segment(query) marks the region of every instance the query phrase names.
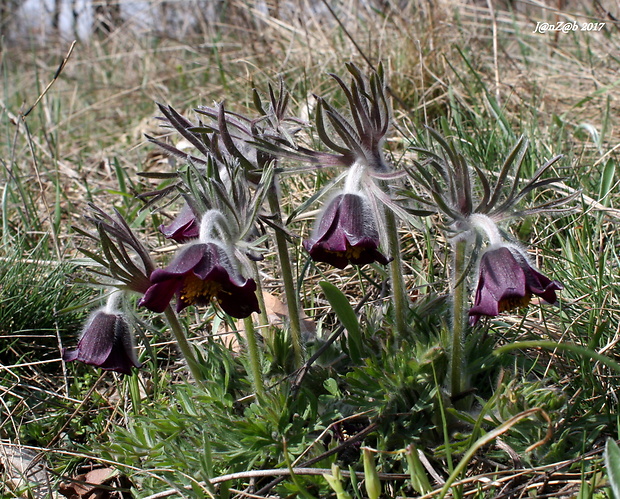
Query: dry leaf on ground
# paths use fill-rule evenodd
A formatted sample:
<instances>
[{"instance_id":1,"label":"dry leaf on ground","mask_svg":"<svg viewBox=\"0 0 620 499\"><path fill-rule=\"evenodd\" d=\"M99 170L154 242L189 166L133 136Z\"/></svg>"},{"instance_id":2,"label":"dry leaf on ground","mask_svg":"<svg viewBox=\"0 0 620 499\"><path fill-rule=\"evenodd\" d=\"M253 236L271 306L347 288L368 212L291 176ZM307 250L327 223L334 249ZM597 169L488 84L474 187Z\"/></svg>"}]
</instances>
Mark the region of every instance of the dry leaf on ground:
<instances>
[{"instance_id":1,"label":"dry leaf on ground","mask_svg":"<svg viewBox=\"0 0 620 499\"><path fill-rule=\"evenodd\" d=\"M86 473L75 476L70 483L61 483L59 489L60 494L70 499L129 499L132 497L129 491L131 484L128 478L120 473L117 469L107 467L103 468L94 469Z\"/></svg>"}]
</instances>

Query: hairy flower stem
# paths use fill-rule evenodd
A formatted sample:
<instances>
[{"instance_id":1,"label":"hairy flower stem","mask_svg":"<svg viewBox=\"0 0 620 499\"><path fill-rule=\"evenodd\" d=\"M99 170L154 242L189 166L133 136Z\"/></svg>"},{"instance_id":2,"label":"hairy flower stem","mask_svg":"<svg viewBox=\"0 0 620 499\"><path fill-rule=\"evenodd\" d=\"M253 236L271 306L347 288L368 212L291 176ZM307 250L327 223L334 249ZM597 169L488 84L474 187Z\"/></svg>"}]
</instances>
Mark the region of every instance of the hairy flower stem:
<instances>
[{"instance_id":1,"label":"hairy flower stem","mask_svg":"<svg viewBox=\"0 0 620 499\"><path fill-rule=\"evenodd\" d=\"M398 227L395 215L389 208L385 208L385 228L387 236L388 248L388 255L394 259L389 264L391 283L393 304L395 317L395 328L397 334L403 334L407 329L407 320L408 300L405 288L401 256L400 240L398 234Z\"/></svg>"},{"instance_id":2,"label":"hairy flower stem","mask_svg":"<svg viewBox=\"0 0 620 499\"><path fill-rule=\"evenodd\" d=\"M260 310L259 319L259 324L264 327L268 326L269 322L266 309L265 298L263 293L262 282L260 276L260 270L257 262L253 260L252 264L254 273L254 278L256 285L256 294Z\"/></svg>"},{"instance_id":3,"label":"hairy flower stem","mask_svg":"<svg viewBox=\"0 0 620 499\"><path fill-rule=\"evenodd\" d=\"M463 368L463 351L464 335L467 327L466 308L467 292L466 294L467 279L462 275L466 268L467 240L460 240L455 243L453 248L454 254L452 304L452 320L450 360L450 388L452 397L457 395L463 393L466 388L464 383Z\"/></svg>"},{"instance_id":4,"label":"hairy flower stem","mask_svg":"<svg viewBox=\"0 0 620 499\"><path fill-rule=\"evenodd\" d=\"M197 382L202 383L205 381L201 370L192 348L186 337L184 329L180 323L176 314L169 305L164 311L164 314L169 325L175 337L178 346L187 363L189 369L192 375Z\"/></svg>"},{"instance_id":5,"label":"hairy flower stem","mask_svg":"<svg viewBox=\"0 0 620 499\"><path fill-rule=\"evenodd\" d=\"M303 354L301 336L301 326L297 294L296 292L288 247L285 234L279 230L275 230L275 237L279 260L280 268L282 276L289 317L289 324L293 348L295 369L299 367L303 364ZM276 225L282 225L282 220L278 195L276 186L274 182L270 188L268 195L268 201L270 209L274 216Z\"/></svg>"},{"instance_id":6,"label":"hairy flower stem","mask_svg":"<svg viewBox=\"0 0 620 499\"><path fill-rule=\"evenodd\" d=\"M263 383L260 355L256 339L256 335L253 321L251 316L244 318L244 327L246 338L250 367L255 394L258 402L264 400L265 393Z\"/></svg>"}]
</instances>

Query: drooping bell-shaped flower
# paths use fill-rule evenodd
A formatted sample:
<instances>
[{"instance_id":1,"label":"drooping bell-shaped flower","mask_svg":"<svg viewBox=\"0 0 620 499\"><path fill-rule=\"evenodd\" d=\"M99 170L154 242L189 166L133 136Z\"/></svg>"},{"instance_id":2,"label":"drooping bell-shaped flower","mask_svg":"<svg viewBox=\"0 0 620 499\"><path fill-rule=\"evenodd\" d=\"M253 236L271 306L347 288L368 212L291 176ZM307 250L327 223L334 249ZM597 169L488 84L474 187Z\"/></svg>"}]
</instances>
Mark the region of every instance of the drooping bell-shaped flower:
<instances>
[{"instance_id":1,"label":"drooping bell-shaped flower","mask_svg":"<svg viewBox=\"0 0 620 499\"><path fill-rule=\"evenodd\" d=\"M491 245L482 255L479 264L479 276L474 305L469 311L470 323L475 324L481 316L497 316L500 312L508 311L528 305L533 295L539 296L548 303L553 304L557 301L556 291L563 289L563 285L559 282L550 279L531 266L526 257L517 247L507 244Z\"/></svg>"},{"instance_id":2,"label":"drooping bell-shaped flower","mask_svg":"<svg viewBox=\"0 0 620 499\"><path fill-rule=\"evenodd\" d=\"M199 234L199 225L191 208L188 204L185 204L178 215L172 221L169 225L160 225L159 229L166 238L182 243L192 239L198 238Z\"/></svg>"},{"instance_id":3,"label":"drooping bell-shaped flower","mask_svg":"<svg viewBox=\"0 0 620 499\"><path fill-rule=\"evenodd\" d=\"M110 301L107 306L92 313L85 326L78 342L76 350L64 350L62 356L64 362L78 361L98 367L104 370L110 370L129 375L132 367L141 367L136 357L133 340L129 325L123 314L112 307Z\"/></svg>"},{"instance_id":4,"label":"drooping bell-shaped flower","mask_svg":"<svg viewBox=\"0 0 620 499\"><path fill-rule=\"evenodd\" d=\"M328 263L343 270L349 263L359 265L377 262L386 265L390 260L378 250L380 240L374 214L367 199L360 193L349 192L340 194L333 198L324 210L311 237L304 241L303 245L314 261Z\"/></svg>"},{"instance_id":5,"label":"drooping bell-shaped flower","mask_svg":"<svg viewBox=\"0 0 620 499\"><path fill-rule=\"evenodd\" d=\"M211 300L215 300L227 314L237 318L243 318L259 310L258 302L255 294L256 284L252 279L245 279L235 270L231 262L231 257L223 247L216 243L193 243L181 249L165 269L157 269L150 275L151 285L141 300L140 305L159 313L163 312L173 297L177 294L177 303L176 310L179 311L190 305L207 305Z\"/></svg>"},{"instance_id":6,"label":"drooping bell-shaped flower","mask_svg":"<svg viewBox=\"0 0 620 499\"><path fill-rule=\"evenodd\" d=\"M190 243L181 248L167 267L153 271L150 276L151 285L138 304L155 312L162 313L176 294L177 300L176 310L180 311L190 305L206 305L213 301L217 302L224 312L235 318L247 318L251 313L260 311L255 291L257 286L253 279L243 277L238 270L237 260L231 248L220 238L213 236L212 232L222 232L217 228L222 218L221 213L213 210L205 214L201 223L200 235L198 241Z\"/></svg>"}]
</instances>

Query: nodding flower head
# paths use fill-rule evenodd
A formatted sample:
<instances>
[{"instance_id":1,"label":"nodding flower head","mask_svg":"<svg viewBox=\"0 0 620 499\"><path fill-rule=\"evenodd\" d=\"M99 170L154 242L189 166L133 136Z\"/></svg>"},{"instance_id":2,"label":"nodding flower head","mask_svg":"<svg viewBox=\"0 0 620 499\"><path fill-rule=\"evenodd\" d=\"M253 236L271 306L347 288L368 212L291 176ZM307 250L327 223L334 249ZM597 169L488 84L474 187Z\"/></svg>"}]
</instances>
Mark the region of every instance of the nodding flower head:
<instances>
[{"instance_id":1,"label":"nodding flower head","mask_svg":"<svg viewBox=\"0 0 620 499\"><path fill-rule=\"evenodd\" d=\"M76 349L71 351L65 349L62 356L64 361L69 362L76 360L105 370L109 370L124 374L131 374L131 367L141 367L135 355L133 339L128 322L122 313L115 310L109 301L107 306L92 313L83 330Z\"/></svg>"},{"instance_id":2,"label":"nodding flower head","mask_svg":"<svg viewBox=\"0 0 620 499\"><path fill-rule=\"evenodd\" d=\"M474 306L469 310L470 324L475 325L482 316L496 316L505 311L527 306L534 294L549 303L554 304L557 300L556 291L563 289L562 284L545 276L530 265L525 255L516 246L505 244L492 245L482 254L479 265L479 278L475 298Z\"/></svg>"},{"instance_id":3,"label":"nodding flower head","mask_svg":"<svg viewBox=\"0 0 620 499\"><path fill-rule=\"evenodd\" d=\"M224 312L235 318L247 318L251 313L260 311L256 294L256 285L254 280L244 278L237 269L238 263L231 246L225 241L226 232L222 227L222 214L213 209L204 215L201 223L199 239L181 248L167 267L163 269L156 269L150 276L151 285L138 304L155 312L162 313L176 294L177 300L176 310L179 311L190 305L206 305L213 301L217 302Z\"/></svg>"},{"instance_id":4,"label":"nodding flower head","mask_svg":"<svg viewBox=\"0 0 620 499\"><path fill-rule=\"evenodd\" d=\"M141 300L140 305L159 313L164 311L173 297L177 295L177 312L190 305L206 305L214 299L225 312L233 317L242 318L249 316L253 312L259 312L258 300L255 294L256 284L252 279L245 279L235 270L229 252L221 245L212 242L191 244L181 249L169 265L164 269L157 269L150 275L151 285Z\"/></svg>"},{"instance_id":5,"label":"nodding flower head","mask_svg":"<svg viewBox=\"0 0 620 499\"><path fill-rule=\"evenodd\" d=\"M166 238L182 243L192 239L196 239L199 235L199 226L195 216L192 210L188 204L185 204L175 219L168 225L160 225L159 229Z\"/></svg>"},{"instance_id":6,"label":"nodding flower head","mask_svg":"<svg viewBox=\"0 0 620 499\"><path fill-rule=\"evenodd\" d=\"M338 268L345 268L349 263L359 265L376 262L386 265L390 260L378 250L380 242L374 215L366 198L360 193L341 193L334 198L323 211L314 232L310 238L304 241L304 246L314 261L328 263Z\"/></svg>"}]
</instances>

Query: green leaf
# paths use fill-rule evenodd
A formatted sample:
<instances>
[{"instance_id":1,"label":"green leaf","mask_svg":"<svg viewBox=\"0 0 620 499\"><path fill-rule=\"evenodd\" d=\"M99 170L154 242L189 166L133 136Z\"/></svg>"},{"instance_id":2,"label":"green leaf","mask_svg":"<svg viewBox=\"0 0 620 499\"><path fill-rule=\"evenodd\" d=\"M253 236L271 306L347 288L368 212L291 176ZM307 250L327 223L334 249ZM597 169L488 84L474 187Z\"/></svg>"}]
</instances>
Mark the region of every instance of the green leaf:
<instances>
[{"instance_id":1,"label":"green leaf","mask_svg":"<svg viewBox=\"0 0 620 499\"><path fill-rule=\"evenodd\" d=\"M332 396L337 397L342 397L342 395L338 387L337 381L333 378L329 378L325 380L324 385L325 388Z\"/></svg>"},{"instance_id":2,"label":"green leaf","mask_svg":"<svg viewBox=\"0 0 620 499\"><path fill-rule=\"evenodd\" d=\"M412 443L407 447L406 454L405 453L408 466L408 470L411 478L411 485L415 491L422 495L431 491L432 489L423 465L418 455L418 451L415 445Z\"/></svg>"},{"instance_id":3,"label":"green leaf","mask_svg":"<svg viewBox=\"0 0 620 499\"><path fill-rule=\"evenodd\" d=\"M325 281L319 283L326 297L341 323L346 328L348 335L348 344L349 354L353 363L358 363L361 361L363 348L361 331L356 313L343 293L334 285Z\"/></svg>"},{"instance_id":4,"label":"green leaf","mask_svg":"<svg viewBox=\"0 0 620 499\"><path fill-rule=\"evenodd\" d=\"M610 486L613 494L614 499L620 499L620 449L617 444L613 439L609 438L607 441L604 453L604 459Z\"/></svg>"},{"instance_id":5,"label":"green leaf","mask_svg":"<svg viewBox=\"0 0 620 499\"><path fill-rule=\"evenodd\" d=\"M610 192L613 185L616 169L616 165L614 159L609 159L606 163L602 173L599 190L599 201L607 206L609 203L609 199L606 199Z\"/></svg>"},{"instance_id":6,"label":"green leaf","mask_svg":"<svg viewBox=\"0 0 620 499\"><path fill-rule=\"evenodd\" d=\"M382 489L377 469L375 463L374 455L371 449L364 447L363 449L363 459L365 483L367 494L370 499L379 499Z\"/></svg>"},{"instance_id":7,"label":"green leaf","mask_svg":"<svg viewBox=\"0 0 620 499\"><path fill-rule=\"evenodd\" d=\"M585 358L589 358L597 361L605 365L609 368L620 373L620 364L612 359L593 350L571 343L557 343L552 341L542 340L537 341L525 341L508 344L500 347L494 350L494 355L501 355L509 351L517 349L540 348L551 350L569 351Z\"/></svg>"}]
</instances>

